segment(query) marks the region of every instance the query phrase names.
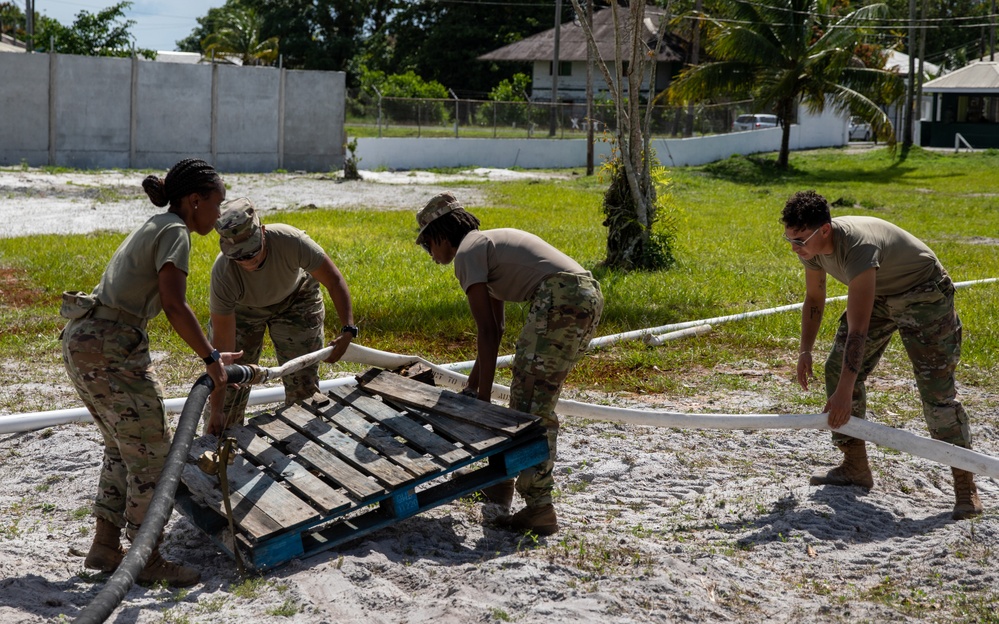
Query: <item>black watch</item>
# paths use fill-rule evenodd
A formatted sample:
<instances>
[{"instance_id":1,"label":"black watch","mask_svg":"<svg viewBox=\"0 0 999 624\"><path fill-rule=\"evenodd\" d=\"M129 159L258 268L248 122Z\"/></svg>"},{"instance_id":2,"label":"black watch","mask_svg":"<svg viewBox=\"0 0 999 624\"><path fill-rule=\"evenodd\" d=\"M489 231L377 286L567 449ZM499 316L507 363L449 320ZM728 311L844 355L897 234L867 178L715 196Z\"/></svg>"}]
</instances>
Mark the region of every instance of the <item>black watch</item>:
<instances>
[{"instance_id":1,"label":"black watch","mask_svg":"<svg viewBox=\"0 0 999 624\"><path fill-rule=\"evenodd\" d=\"M220 352L216 349L213 349L209 355L202 358L203 362L207 365L210 365L214 363L219 361L221 358Z\"/></svg>"},{"instance_id":2,"label":"black watch","mask_svg":"<svg viewBox=\"0 0 999 624\"><path fill-rule=\"evenodd\" d=\"M359 331L356 326L348 325L344 325L341 329L341 333L348 333L348 332L352 334L353 338L357 338Z\"/></svg>"}]
</instances>

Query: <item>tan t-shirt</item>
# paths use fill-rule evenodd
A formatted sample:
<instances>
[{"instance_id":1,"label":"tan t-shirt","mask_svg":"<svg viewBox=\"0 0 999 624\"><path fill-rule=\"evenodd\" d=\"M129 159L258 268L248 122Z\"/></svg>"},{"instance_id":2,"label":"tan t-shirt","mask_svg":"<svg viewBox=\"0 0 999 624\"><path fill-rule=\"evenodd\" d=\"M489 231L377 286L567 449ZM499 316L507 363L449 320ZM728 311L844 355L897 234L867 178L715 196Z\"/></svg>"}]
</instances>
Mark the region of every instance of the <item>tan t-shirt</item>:
<instances>
[{"instance_id":1,"label":"tan t-shirt","mask_svg":"<svg viewBox=\"0 0 999 624\"><path fill-rule=\"evenodd\" d=\"M455 274L463 290L467 292L468 288L477 283L486 283L489 294L495 299L502 301L521 302L528 300L542 280L553 274L563 272L579 274L589 274L586 270L571 258L537 236L527 232L510 228L502 228L483 231L472 231L463 238L454 258Z\"/></svg>"},{"instance_id":2,"label":"tan t-shirt","mask_svg":"<svg viewBox=\"0 0 999 624\"><path fill-rule=\"evenodd\" d=\"M322 264L326 257L325 251L303 231L285 224L269 224L265 226L267 256L263 263L256 271L248 272L220 253L212 267L210 293L210 313L223 315L232 314L237 304L249 307L266 307L279 303L298 290L302 281Z\"/></svg>"},{"instance_id":3,"label":"tan t-shirt","mask_svg":"<svg viewBox=\"0 0 999 624\"><path fill-rule=\"evenodd\" d=\"M141 318L150 319L156 316L162 309L159 290L158 273L166 263L171 263L187 275L189 269L190 243L190 233L181 217L173 213L165 212L153 216L128 236L115 251L98 285L93 292L105 306L112 307Z\"/></svg>"},{"instance_id":4,"label":"tan t-shirt","mask_svg":"<svg viewBox=\"0 0 999 624\"><path fill-rule=\"evenodd\" d=\"M834 247L833 253L801 261L806 268L816 270L821 269L842 283L848 284L858 275L871 268L877 269L875 295L884 296L899 294L935 278L942 277L944 270L934 253L922 241L896 225L875 217L847 216L832 219Z\"/></svg>"}]
</instances>

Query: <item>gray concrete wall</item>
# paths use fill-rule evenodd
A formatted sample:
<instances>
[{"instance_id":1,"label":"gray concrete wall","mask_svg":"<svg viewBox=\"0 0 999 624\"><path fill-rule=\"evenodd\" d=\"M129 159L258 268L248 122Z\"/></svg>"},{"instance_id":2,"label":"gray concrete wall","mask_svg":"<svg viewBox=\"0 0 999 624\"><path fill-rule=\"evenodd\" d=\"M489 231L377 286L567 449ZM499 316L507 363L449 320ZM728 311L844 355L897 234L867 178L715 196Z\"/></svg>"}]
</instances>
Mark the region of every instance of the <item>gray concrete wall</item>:
<instances>
[{"instance_id":1,"label":"gray concrete wall","mask_svg":"<svg viewBox=\"0 0 999 624\"><path fill-rule=\"evenodd\" d=\"M46 162L48 157L49 61L48 56L13 53L0 53L0 164L18 164L22 161L32 165ZM1 61L8 57L23 57L21 63L5 63Z\"/></svg>"},{"instance_id":2,"label":"gray concrete wall","mask_svg":"<svg viewBox=\"0 0 999 624\"><path fill-rule=\"evenodd\" d=\"M345 75L341 72L307 72L265 68L158 63L138 60L63 55L0 53L0 165L20 164L97 168L123 167L165 169L184 157L201 157L213 163L221 171L263 172L278 169L328 171L342 168L344 160Z\"/></svg>"}]
</instances>

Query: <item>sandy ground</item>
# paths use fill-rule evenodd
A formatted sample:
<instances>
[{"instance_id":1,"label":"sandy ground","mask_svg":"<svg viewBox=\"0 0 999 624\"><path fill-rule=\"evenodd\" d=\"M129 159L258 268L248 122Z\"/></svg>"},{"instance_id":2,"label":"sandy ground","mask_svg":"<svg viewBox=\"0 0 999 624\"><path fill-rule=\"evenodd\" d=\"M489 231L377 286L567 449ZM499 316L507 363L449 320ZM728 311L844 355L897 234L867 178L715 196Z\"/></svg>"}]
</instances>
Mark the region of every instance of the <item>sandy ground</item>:
<instances>
[{"instance_id":1,"label":"sandy ground","mask_svg":"<svg viewBox=\"0 0 999 624\"><path fill-rule=\"evenodd\" d=\"M179 513L168 524L164 552L202 570L202 582L189 590L134 586L109 621L121 623L362 622L366 623L569 622L995 622L999 599L995 555L999 545L999 482L978 478L987 514L973 521L951 521L953 495L947 468L888 448L872 450L875 489L809 487L807 475L837 459L824 432L779 430L726 432L650 428L565 418L556 471L561 532L542 539L510 533L489 522L496 510L467 500L441 506L333 551L291 563L252 580L240 580L232 562ZM56 622L74 618L107 580L83 569L82 557L93 535L88 509L100 464L99 437L92 425L74 423L36 432L0 435L0 622ZM682 398L569 391L566 396L582 401L688 412L798 413L809 398L791 383L790 361L775 367L747 360L689 373L690 395ZM0 219L24 232L68 232L120 223L137 206L131 198L97 202L88 193L111 182L20 172L0 172ZM429 184L342 183L318 177L289 175L230 178L232 191L267 200L274 210L313 202L318 206L409 208L441 188ZM41 402L24 409L52 409L77 406L61 369L9 361L0 356L2 404ZM999 457L999 396L962 385L961 396L972 415L977 450ZM899 403L876 419L925 435L912 380L885 374L872 382L870 392L901 391ZM68 220L83 208L105 215L98 219ZM184 393L180 387L167 389L170 397Z\"/></svg>"}]
</instances>

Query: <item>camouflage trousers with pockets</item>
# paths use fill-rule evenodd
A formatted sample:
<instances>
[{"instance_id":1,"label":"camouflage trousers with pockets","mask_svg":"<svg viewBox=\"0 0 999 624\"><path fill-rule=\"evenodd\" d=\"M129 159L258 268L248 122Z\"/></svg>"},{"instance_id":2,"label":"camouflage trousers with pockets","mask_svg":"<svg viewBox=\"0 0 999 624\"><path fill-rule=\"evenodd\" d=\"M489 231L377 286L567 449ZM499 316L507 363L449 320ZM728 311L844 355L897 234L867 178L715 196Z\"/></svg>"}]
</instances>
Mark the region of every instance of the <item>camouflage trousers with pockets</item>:
<instances>
[{"instance_id":1,"label":"camouflage trousers with pockets","mask_svg":"<svg viewBox=\"0 0 999 624\"><path fill-rule=\"evenodd\" d=\"M172 435L167 423L162 387L156 377L150 358L147 334L143 329L122 323L88 317L69 321L62 333L62 348L64 364L75 389L91 414L103 438L104 456L93 511L94 515L126 529L126 537L133 539L144 519L172 442Z\"/></svg>"},{"instance_id":2,"label":"camouflage trousers with pockets","mask_svg":"<svg viewBox=\"0 0 999 624\"><path fill-rule=\"evenodd\" d=\"M265 330L273 343L278 366L292 359L322 349L324 345L324 327L325 309L319 283L310 274L303 282L299 289L282 302L267 307L252 307L237 305L235 310L236 324L235 351L243 350L245 354L235 363L242 364L258 364L263 350ZM285 404L290 405L298 401L308 399L319 390L319 365L315 364L281 378L286 392ZM249 385L235 388L227 387L224 404L224 410L227 424L242 423L250 391Z\"/></svg>"},{"instance_id":3,"label":"camouflage trousers with pockets","mask_svg":"<svg viewBox=\"0 0 999 624\"><path fill-rule=\"evenodd\" d=\"M525 325L518 339L512 366L512 380L510 390L510 408L538 416L546 429L550 455L548 461L520 472L515 486L529 508L551 503L554 484L553 468L556 456L559 422L554 410L564 382L569 372L582 356L598 325L603 307L603 299L599 283L588 274L557 273L545 279L538 287L532 297Z\"/></svg>"},{"instance_id":4,"label":"camouflage trousers with pockets","mask_svg":"<svg viewBox=\"0 0 999 624\"><path fill-rule=\"evenodd\" d=\"M962 325L954 307L954 286L948 275L944 275L898 295L875 297L861 370L854 387L851 415L864 419L866 415L866 395L865 380L877 365L896 329L914 369L916 384L921 398L923 414L932 438L971 449L971 435L968 415L956 396L955 372L961 355ZM848 330L845 312L840 319L833 348L825 364L825 382L828 397L834 392L841 374ZM840 446L853 438L833 432L833 443Z\"/></svg>"}]
</instances>

